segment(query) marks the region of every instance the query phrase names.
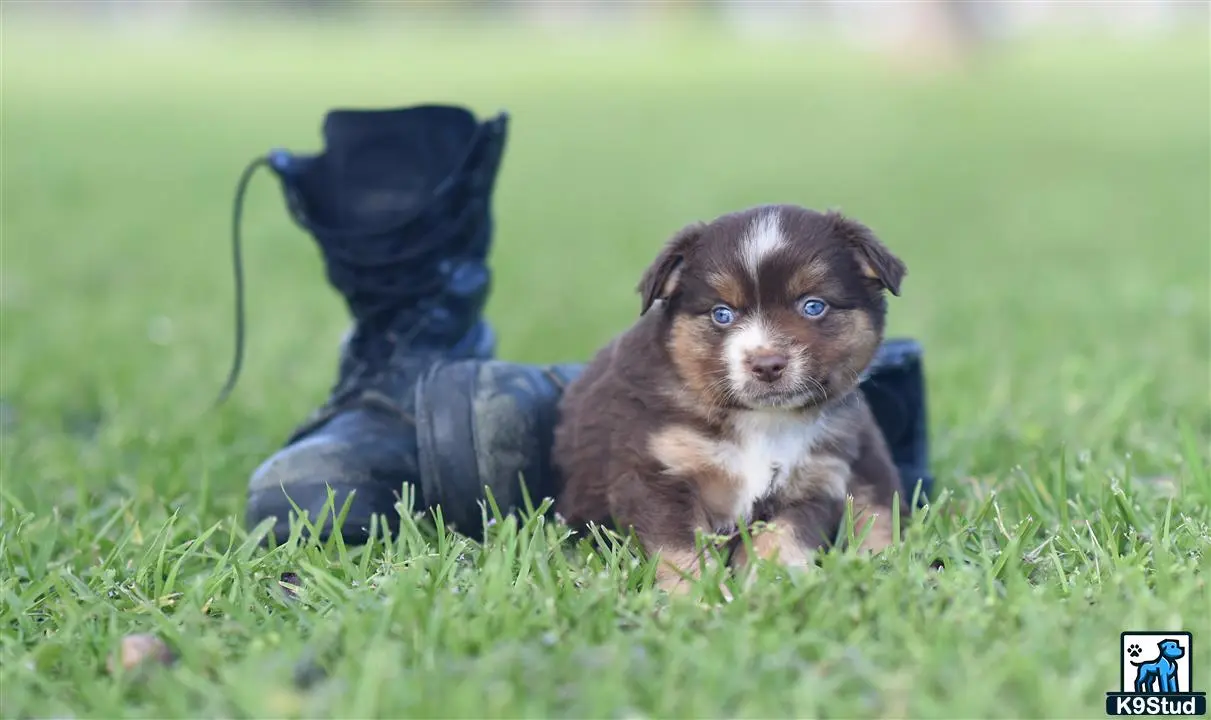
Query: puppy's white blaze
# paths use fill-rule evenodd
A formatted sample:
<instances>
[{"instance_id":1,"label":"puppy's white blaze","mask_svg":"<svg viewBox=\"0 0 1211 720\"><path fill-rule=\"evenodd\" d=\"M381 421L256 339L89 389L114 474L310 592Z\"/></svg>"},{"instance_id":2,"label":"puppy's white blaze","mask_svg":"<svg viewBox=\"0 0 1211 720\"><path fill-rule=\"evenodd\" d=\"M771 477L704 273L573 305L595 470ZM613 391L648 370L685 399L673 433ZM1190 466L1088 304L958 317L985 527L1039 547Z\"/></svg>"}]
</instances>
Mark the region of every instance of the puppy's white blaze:
<instances>
[{"instance_id":1,"label":"puppy's white blaze","mask_svg":"<svg viewBox=\"0 0 1211 720\"><path fill-rule=\"evenodd\" d=\"M741 325L727 337L724 350L728 369L728 379L733 389L738 392L748 381L748 372L745 366L746 357L757 350L771 347L772 335L763 317L758 313L741 321Z\"/></svg>"},{"instance_id":2,"label":"puppy's white blaze","mask_svg":"<svg viewBox=\"0 0 1211 720\"><path fill-rule=\"evenodd\" d=\"M733 516L750 519L754 504L771 494L784 484L796 468L808 460L817 445L826 435L827 425L822 419L793 411L771 410L738 411L732 418L734 439L721 444L717 452L719 461L740 481Z\"/></svg>"},{"instance_id":3,"label":"puppy's white blaze","mask_svg":"<svg viewBox=\"0 0 1211 720\"><path fill-rule=\"evenodd\" d=\"M785 239L781 230L778 211L769 211L757 217L747 231L742 242L741 251L741 258L746 269L754 280L758 279L760 266L764 258L776 251L784 245Z\"/></svg>"}]
</instances>

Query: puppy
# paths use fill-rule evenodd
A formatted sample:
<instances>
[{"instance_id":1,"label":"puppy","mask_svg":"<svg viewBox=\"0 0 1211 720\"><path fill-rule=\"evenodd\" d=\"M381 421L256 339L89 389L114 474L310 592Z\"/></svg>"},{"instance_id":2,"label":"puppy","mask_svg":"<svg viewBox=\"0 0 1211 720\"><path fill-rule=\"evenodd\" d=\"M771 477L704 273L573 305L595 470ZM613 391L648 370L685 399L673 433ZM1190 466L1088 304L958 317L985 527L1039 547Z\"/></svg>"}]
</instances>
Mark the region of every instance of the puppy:
<instances>
[{"instance_id":1,"label":"puppy","mask_svg":"<svg viewBox=\"0 0 1211 720\"><path fill-rule=\"evenodd\" d=\"M642 303L639 321L600 350L561 399L552 455L558 481L556 510L574 526L595 523L633 532L647 553L659 555L657 583L666 590L685 589L684 579L698 575L695 533L732 534L740 522L766 521L774 530L753 537L755 554L793 567L810 565L813 553L836 539L848 498L853 500L855 529L867 550L877 551L892 542L891 509L900 480L882 435L857 385L882 340L886 311L885 290L897 295L907 268L864 225L835 213L822 213L790 205L757 207L688 226L671 238L640 281ZM743 566L749 559L742 545L731 554L731 565ZM900 500L903 518L908 516L908 504Z\"/></svg>"}]
</instances>

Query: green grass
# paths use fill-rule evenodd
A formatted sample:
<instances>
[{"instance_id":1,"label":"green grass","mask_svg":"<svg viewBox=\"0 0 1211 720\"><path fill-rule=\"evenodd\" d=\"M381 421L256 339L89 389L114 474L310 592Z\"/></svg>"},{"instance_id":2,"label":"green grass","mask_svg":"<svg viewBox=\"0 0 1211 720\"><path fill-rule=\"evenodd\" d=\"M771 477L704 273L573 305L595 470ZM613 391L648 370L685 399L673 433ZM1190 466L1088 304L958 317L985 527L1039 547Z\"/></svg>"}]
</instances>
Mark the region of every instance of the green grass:
<instances>
[{"instance_id":1,"label":"green grass","mask_svg":"<svg viewBox=\"0 0 1211 720\"><path fill-rule=\"evenodd\" d=\"M829 47L756 46L694 37L566 39L535 35L237 31L142 41L136 34L94 40L5 17L3 54L2 477L0 500L0 713L5 717L404 717L1097 717L1117 680L1117 636L1128 628L1193 630L1196 681L1211 691L1211 491L1209 79L1205 36L1159 42L1057 41L989 56L967 71L923 74ZM841 552L799 581L768 580L725 605L667 602L628 549L600 557L560 543L564 531L536 520L499 522L483 547L408 521L398 540L361 549L289 544L266 553L241 524L247 474L326 393L345 316L310 241L289 223L271 179L253 186L246 227L251 339L245 374L234 398L218 413L205 412L229 362L232 303L227 230L233 181L246 159L272 146L315 149L322 112L333 106L445 101L514 113L496 204L495 289L489 310L505 358L530 362L581 360L635 317L637 277L662 241L683 223L756 203L784 201L843 209L873 226L911 268L889 326L926 344L937 500L903 544L872 563ZM174 668L141 676L107 676L104 660L126 633L158 632L181 656ZM290 571L302 580L299 600L284 600L277 579Z\"/></svg>"}]
</instances>

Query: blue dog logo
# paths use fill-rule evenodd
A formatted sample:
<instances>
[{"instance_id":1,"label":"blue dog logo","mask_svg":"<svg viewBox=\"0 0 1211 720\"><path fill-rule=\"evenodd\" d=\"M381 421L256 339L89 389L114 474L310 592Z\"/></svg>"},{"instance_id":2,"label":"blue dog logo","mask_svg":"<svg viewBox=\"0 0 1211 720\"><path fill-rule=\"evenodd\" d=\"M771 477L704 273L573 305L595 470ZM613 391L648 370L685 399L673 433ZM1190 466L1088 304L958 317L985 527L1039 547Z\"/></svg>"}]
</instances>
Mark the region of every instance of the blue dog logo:
<instances>
[{"instance_id":1,"label":"blue dog logo","mask_svg":"<svg viewBox=\"0 0 1211 720\"><path fill-rule=\"evenodd\" d=\"M1134 687L1136 693L1180 693L1178 685L1178 660L1186 654L1177 639L1166 639L1157 643L1158 654L1155 660L1142 662L1130 661L1137 669ZM1127 650L1130 655L1136 657L1142 652L1138 646L1133 645Z\"/></svg>"},{"instance_id":2,"label":"blue dog logo","mask_svg":"<svg viewBox=\"0 0 1211 720\"><path fill-rule=\"evenodd\" d=\"M1118 691L1106 692L1106 714L1112 716L1201 716L1207 714L1206 693L1192 690L1197 679L1193 669L1195 654L1192 634L1185 631L1123 631L1120 636L1120 654Z\"/></svg>"}]
</instances>

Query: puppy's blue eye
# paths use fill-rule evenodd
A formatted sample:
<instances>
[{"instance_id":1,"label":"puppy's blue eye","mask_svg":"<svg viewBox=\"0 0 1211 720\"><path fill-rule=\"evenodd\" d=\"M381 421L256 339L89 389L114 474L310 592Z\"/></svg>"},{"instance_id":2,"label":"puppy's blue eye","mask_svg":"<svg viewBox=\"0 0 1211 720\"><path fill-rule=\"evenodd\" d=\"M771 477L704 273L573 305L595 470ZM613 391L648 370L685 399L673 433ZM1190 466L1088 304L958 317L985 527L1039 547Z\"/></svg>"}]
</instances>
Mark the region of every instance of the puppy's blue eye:
<instances>
[{"instance_id":1,"label":"puppy's blue eye","mask_svg":"<svg viewBox=\"0 0 1211 720\"><path fill-rule=\"evenodd\" d=\"M721 305L713 308L711 315L714 322L721 326L729 325L734 321L735 317L734 311L730 308Z\"/></svg>"},{"instance_id":2,"label":"puppy's blue eye","mask_svg":"<svg viewBox=\"0 0 1211 720\"><path fill-rule=\"evenodd\" d=\"M801 311L806 317L813 318L819 317L824 314L828 307L826 302L817 298L809 298L802 302Z\"/></svg>"}]
</instances>

